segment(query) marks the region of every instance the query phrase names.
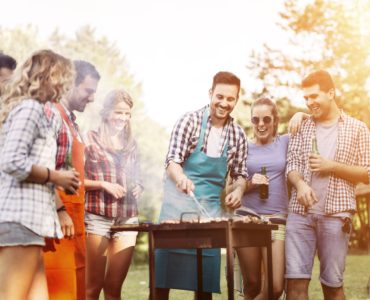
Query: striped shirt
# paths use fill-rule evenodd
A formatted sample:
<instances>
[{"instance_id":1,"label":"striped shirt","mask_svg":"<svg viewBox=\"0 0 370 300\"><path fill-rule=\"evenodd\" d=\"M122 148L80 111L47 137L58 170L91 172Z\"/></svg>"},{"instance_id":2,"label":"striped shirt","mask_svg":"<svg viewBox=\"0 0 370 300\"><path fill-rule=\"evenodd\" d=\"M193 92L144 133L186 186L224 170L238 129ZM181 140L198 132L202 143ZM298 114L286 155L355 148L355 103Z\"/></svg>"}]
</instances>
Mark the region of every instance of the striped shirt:
<instances>
[{"instance_id":1,"label":"striped shirt","mask_svg":"<svg viewBox=\"0 0 370 300\"><path fill-rule=\"evenodd\" d=\"M86 211L95 214L104 216L109 218L122 217L132 217L138 215L137 204L131 190L136 185L142 186L137 147L129 156L122 151L115 151L107 149L101 139L97 131L90 131L84 136L85 148L85 173L86 179L116 183L127 188L127 192L125 196L117 200L110 194L103 190L87 190L85 194L85 207Z\"/></svg>"},{"instance_id":2,"label":"striped shirt","mask_svg":"<svg viewBox=\"0 0 370 300\"><path fill-rule=\"evenodd\" d=\"M172 132L168 151L165 164L166 168L171 161L182 165L195 150L200 135L202 118L205 111L210 109L208 105L197 111L187 113L178 120ZM231 178L236 179L241 176L247 179L248 175L246 166L247 150L246 136L242 128L234 122L232 117L230 117L223 129L221 136L221 141L219 145L219 154L221 155L225 144L228 142L227 156L228 168ZM210 116L208 118L204 143L200 150L207 154L207 144L211 126Z\"/></svg>"},{"instance_id":3,"label":"striped shirt","mask_svg":"<svg viewBox=\"0 0 370 300\"><path fill-rule=\"evenodd\" d=\"M29 176L33 165L44 166L55 170L56 138L61 125L61 119L56 117L48 118L44 111L44 105L35 100L29 99L23 101L10 112L6 121L3 126L0 138L0 222L12 222L19 223L41 236L62 238L62 234L56 210L55 199L54 185L50 183L44 184L28 183L23 181Z\"/></svg>"},{"instance_id":4,"label":"striped shirt","mask_svg":"<svg viewBox=\"0 0 370 300\"><path fill-rule=\"evenodd\" d=\"M337 146L334 161L351 166L362 166L367 169L368 175L370 181L370 136L368 128L364 123L353 118L342 112L338 122L338 133ZM309 117L302 125L299 132L295 135L291 137L288 150L286 175L293 170L299 172L306 183L310 184L311 178L311 172L309 166L309 157L312 147L312 136L316 136L316 127L313 119ZM355 189L355 185L344 179L331 175L329 181L325 205L325 214L333 214L341 212L356 212ZM302 214L305 214L305 207L297 202L297 191L293 187L289 208L290 212Z\"/></svg>"}]
</instances>

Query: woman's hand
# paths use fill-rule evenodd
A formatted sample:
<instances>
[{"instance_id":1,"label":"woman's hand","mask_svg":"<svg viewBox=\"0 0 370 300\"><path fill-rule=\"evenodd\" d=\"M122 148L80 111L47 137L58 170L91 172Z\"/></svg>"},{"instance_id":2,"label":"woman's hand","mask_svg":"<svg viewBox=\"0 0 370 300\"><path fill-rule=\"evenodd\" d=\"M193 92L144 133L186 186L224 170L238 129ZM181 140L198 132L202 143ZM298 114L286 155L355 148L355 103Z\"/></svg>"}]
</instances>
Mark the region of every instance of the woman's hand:
<instances>
[{"instance_id":1,"label":"woman's hand","mask_svg":"<svg viewBox=\"0 0 370 300\"><path fill-rule=\"evenodd\" d=\"M263 184L267 185L269 184L269 180L267 176L265 175L263 175L259 173L255 173L252 178L252 185L259 185Z\"/></svg>"},{"instance_id":2,"label":"woman's hand","mask_svg":"<svg viewBox=\"0 0 370 300\"><path fill-rule=\"evenodd\" d=\"M295 135L299 130L304 120L306 120L311 115L302 112L298 112L294 114L290 120L288 126L288 132L293 135Z\"/></svg>"},{"instance_id":3,"label":"woman's hand","mask_svg":"<svg viewBox=\"0 0 370 300\"><path fill-rule=\"evenodd\" d=\"M125 196L126 194L126 188L116 183L113 183L104 181L103 183L102 181L102 186L103 190L112 195L116 200Z\"/></svg>"},{"instance_id":4,"label":"woman's hand","mask_svg":"<svg viewBox=\"0 0 370 300\"><path fill-rule=\"evenodd\" d=\"M58 214L59 220L64 237L69 239L73 238L75 233L74 229L74 225L72 220L66 210L62 210L58 212Z\"/></svg>"},{"instance_id":5,"label":"woman's hand","mask_svg":"<svg viewBox=\"0 0 370 300\"><path fill-rule=\"evenodd\" d=\"M58 171L52 170L50 172L50 182L54 183L57 187L60 187L69 192L72 194L76 194L78 189L80 185L79 174L75 169L71 169L73 170L56 170Z\"/></svg>"}]
</instances>

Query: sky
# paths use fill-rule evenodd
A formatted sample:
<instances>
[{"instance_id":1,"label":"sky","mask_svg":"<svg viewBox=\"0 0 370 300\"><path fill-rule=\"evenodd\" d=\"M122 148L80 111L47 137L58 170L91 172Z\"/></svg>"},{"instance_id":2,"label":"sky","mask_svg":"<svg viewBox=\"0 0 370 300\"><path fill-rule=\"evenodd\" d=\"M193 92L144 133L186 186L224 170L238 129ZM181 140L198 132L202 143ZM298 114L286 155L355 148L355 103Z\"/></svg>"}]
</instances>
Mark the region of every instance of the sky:
<instances>
[{"instance_id":1,"label":"sky","mask_svg":"<svg viewBox=\"0 0 370 300\"><path fill-rule=\"evenodd\" d=\"M0 25L6 27L23 26L29 24L37 26L41 37L49 35L55 28L59 28L60 33L72 36L82 26L91 25L99 36L103 35L116 44L126 58L131 72L137 81L142 82L142 92L141 99L144 103L147 114L166 128L170 130L177 119L185 112L198 109L209 102L208 91L211 86L213 75L222 70L231 71L241 78L243 88L247 90L254 84L246 68L250 51L260 49L263 43L279 45L284 42L280 29L276 25L279 10L283 7L283 0L230 0L226 1L214 0L69 0L58 1L34 0L13 0L4 2L9 13L2 14Z\"/></svg>"}]
</instances>

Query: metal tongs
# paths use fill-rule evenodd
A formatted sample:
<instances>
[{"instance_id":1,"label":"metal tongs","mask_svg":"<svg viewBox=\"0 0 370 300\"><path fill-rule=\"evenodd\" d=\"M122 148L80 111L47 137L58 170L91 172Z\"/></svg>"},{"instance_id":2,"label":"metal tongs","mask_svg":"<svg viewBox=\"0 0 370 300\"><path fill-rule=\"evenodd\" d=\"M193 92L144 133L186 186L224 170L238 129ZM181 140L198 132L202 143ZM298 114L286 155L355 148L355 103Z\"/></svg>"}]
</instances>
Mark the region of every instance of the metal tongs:
<instances>
[{"instance_id":1,"label":"metal tongs","mask_svg":"<svg viewBox=\"0 0 370 300\"><path fill-rule=\"evenodd\" d=\"M189 195L196 204L198 207L198 208L202 215L207 216L205 217L211 218L211 215L209 213L204 207L198 200L195 196L193 192L191 191L190 190Z\"/></svg>"}]
</instances>

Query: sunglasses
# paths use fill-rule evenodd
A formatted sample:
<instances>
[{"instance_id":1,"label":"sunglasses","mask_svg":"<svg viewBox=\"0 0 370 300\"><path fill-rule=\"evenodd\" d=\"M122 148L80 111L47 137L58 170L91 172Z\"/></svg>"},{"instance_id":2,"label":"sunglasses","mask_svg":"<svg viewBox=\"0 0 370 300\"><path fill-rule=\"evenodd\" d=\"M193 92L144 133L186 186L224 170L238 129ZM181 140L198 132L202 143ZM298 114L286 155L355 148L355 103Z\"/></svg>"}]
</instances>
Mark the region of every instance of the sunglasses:
<instances>
[{"instance_id":1,"label":"sunglasses","mask_svg":"<svg viewBox=\"0 0 370 300\"><path fill-rule=\"evenodd\" d=\"M262 118L263 123L266 124L270 124L272 121L272 117L268 116L266 116ZM258 125L260 121L260 118L258 117L252 117L251 121L254 125Z\"/></svg>"}]
</instances>

